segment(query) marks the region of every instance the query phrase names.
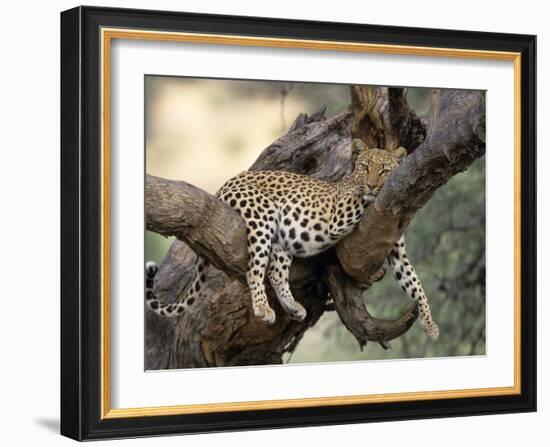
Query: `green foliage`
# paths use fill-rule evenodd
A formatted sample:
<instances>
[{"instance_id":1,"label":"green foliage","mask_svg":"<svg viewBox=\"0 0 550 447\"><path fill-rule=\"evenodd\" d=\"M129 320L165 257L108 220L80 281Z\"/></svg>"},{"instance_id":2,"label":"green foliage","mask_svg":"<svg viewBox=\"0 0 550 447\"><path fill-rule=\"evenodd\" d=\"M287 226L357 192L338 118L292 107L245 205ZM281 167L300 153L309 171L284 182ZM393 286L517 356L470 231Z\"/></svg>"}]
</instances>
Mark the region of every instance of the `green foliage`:
<instances>
[{"instance_id":1,"label":"green foliage","mask_svg":"<svg viewBox=\"0 0 550 447\"><path fill-rule=\"evenodd\" d=\"M165 237L153 232L146 231L145 240L145 252L147 261L153 261L160 265L164 258L170 246L175 238L173 237Z\"/></svg>"}]
</instances>

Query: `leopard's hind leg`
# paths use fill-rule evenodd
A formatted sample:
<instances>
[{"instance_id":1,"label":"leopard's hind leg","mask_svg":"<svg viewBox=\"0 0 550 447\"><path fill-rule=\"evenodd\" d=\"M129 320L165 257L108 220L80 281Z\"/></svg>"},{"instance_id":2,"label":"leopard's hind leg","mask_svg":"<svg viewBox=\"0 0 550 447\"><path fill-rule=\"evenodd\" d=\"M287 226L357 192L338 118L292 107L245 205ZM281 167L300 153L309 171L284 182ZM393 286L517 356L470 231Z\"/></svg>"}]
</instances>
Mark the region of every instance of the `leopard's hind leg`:
<instances>
[{"instance_id":1,"label":"leopard's hind leg","mask_svg":"<svg viewBox=\"0 0 550 447\"><path fill-rule=\"evenodd\" d=\"M277 207L269 198L265 197L259 189L251 185L239 190L239 201L220 195L223 200L239 212L245 222L247 234L247 250L249 255L248 266L246 277L250 292L253 310L256 317L268 323L274 323L276 316L274 310L269 306L264 282L270 254L272 241L277 227L276 216Z\"/></svg>"},{"instance_id":2,"label":"leopard's hind leg","mask_svg":"<svg viewBox=\"0 0 550 447\"><path fill-rule=\"evenodd\" d=\"M277 243L273 243L271 249L268 276L271 284L276 293L278 299L281 305L291 318L295 320L302 321L305 317L307 313L303 306L295 300L290 290L289 283L289 272L292 261L292 255L288 253Z\"/></svg>"},{"instance_id":3,"label":"leopard's hind leg","mask_svg":"<svg viewBox=\"0 0 550 447\"><path fill-rule=\"evenodd\" d=\"M427 297L424 291L421 283L413 267L407 257L405 246L405 240L403 235L395 244L388 257L388 261L393 268L395 278L402 289L409 297L417 302L419 311L421 324L426 334L433 339L437 338L439 334L439 328L433 320L429 306Z\"/></svg>"},{"instance_id":4,"label":"leopard's hind leg","mask_svg":"<svg viewBox=\"0 0 550 447\"><path fill-rule=\"evenodd\" d=\"M268 323L274 323L276 317L274 311L269 305L264 283L266 270L270 248L270 243L265 243L261 245L249 242L248 246L249 256L249 268L246 273L246 277L250 292L253 310L256 317Z\"/></svg>"}]
</instances>

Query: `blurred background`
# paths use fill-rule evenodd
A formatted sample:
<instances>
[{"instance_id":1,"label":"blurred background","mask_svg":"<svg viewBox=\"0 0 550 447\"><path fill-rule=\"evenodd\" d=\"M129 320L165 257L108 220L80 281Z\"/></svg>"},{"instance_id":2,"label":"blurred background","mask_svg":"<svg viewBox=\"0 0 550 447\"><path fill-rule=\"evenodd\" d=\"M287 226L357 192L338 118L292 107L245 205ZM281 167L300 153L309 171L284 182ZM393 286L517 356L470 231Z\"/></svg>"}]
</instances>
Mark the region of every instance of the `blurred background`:
<instances>
[{"instance_id":1,"label":"blurred background","mask_svg":"<svg viewBox=\"0 0 550 447\"><path fill-rule=\"evenodd\" d=\"M326 104L328 117L345 110L350 102L348 85L238 80L224 80L147 76L145 80L146 122L146 170L148 174L189 182L213 194L226 180L249 167L264 148L284 133L300 112L312 113ZM467 171L459 174L438 190L426 206L418 212L406 232L408 254L424 285L434 317L440 328L440 336L437 342L430 341L418 324L397 340L392 341L392 349L385 351L376 343L370 343L361 351L355 339L344 327L335 312L328 312L307 332L294 353L287 355L284 360L291 363L476 355L485 355L485 157L475 162ZM364 293L370 314L380 317L397 317L411 302L389 274ZM146 259L161 262L173 240L147 231L146 238ZM428 112L430 89L408 87L407 96L409 104L419 115Z\"/></svg>"}]
</instances>

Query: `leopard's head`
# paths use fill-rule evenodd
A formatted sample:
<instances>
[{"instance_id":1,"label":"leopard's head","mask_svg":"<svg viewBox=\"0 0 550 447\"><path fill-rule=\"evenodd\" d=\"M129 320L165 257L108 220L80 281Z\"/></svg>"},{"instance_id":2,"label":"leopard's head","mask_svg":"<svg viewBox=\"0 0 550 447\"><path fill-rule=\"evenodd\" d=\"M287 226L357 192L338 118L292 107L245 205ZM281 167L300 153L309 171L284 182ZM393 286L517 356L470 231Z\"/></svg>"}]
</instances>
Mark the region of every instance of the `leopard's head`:
<instances>
[{"instance_id":1,"label":"leopard's head","mask_svg":"<svg viewBox=\"0 0 550 447\"><path fill-rule=\"evenodd\" d=\"M380 191L387 177L401 162L407 154L406 148L400 147L393 150L388 150L373 148L368 148L366 144L360 139L354 139L352 142L352 151L355 156L355 165L354 174L355 180L359 182L364 189L366 202L373 202L376 196Z\"/></svg>"}]
</instances>

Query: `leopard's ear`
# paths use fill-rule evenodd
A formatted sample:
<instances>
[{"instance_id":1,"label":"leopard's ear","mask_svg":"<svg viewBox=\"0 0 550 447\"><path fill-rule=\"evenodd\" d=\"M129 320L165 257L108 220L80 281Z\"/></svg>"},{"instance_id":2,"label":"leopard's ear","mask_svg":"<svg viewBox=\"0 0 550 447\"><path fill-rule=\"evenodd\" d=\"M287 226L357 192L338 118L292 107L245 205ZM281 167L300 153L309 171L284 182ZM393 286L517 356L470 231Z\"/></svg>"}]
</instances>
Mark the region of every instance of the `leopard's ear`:
<instances>
[{"instance_id":1,"label":"leopard's ear","mask_svg":"<svg viewBox=\"0 0 550 447\"><path fill-rule=\"evenodd\" d=\"M392 155L395 160L399 163L407 156L407 151L404 147L400 146L392 151Z\"/></svg>"},{"instance_id":2,"label":"leopard's ear","mask_svg":"<svg viewBox=\"0 0 550 447\"><path fill-rule=\"evenodd\" d=\"M351 144L352 154L356 155L362 152L367 149L367 147L366 143L362 140L358 138L355 138L352 142Z\"/></svg>"}]
</instances>

